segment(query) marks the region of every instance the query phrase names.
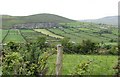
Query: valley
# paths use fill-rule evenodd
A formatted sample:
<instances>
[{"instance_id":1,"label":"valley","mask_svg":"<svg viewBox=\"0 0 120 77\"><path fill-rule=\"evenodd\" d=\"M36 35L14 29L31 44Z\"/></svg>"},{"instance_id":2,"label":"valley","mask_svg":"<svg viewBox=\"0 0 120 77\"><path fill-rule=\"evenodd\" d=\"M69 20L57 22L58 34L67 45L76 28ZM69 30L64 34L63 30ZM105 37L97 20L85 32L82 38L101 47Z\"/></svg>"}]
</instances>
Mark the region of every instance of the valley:
<instances>
[{"instance_id":1,"label":"valley","mask_svg":"<svg viewBox=\"0 0 120 77\"><path fill-rule=\"evenodd\" d=\"M85 22L81 22L63 17L57 15L47 14L35 14L37 15L23 16L14 16L4 15L2 19L3 19L3 22L1 30L0 28L1 44L1 59L1 63L3 64L0 68L0 74L7 75L13 75L17 73L19 75L35 75L35 76L39 74L48 75L56 75L55 73L57 53L58 53L57 45L63 45L61 46L61 50L63 53L63 62L62 75L114 75L118 72L116 67L118 62L118 35L119 35L117 26L99 23ZM48 72L44 72L42 71L47 71Z\"/></svg>"}]
</instances>

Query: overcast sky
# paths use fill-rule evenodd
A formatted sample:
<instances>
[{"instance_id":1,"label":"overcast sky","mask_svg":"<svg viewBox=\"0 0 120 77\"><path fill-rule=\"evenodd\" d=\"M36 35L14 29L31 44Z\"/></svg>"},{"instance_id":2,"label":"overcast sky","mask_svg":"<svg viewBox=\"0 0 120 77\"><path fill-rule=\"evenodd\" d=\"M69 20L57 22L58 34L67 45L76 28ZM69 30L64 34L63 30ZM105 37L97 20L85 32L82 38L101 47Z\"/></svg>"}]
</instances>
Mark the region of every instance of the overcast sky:
<instances>
[{"instance_id":1,"label":"overcast sky","mask_svg":"<svg viewBox=\"0 0 120 77\"><path fill-rule=\"evenodd\" d=\"M94 19L103 17L108 16L113 16L118 14L118 4L119 0L0 0L0 14L5 14L15 16L23 16L42 13L47 13L54 14L66 17L72 19L78 20L85 19Z\"/></svg>"}]
</instances>

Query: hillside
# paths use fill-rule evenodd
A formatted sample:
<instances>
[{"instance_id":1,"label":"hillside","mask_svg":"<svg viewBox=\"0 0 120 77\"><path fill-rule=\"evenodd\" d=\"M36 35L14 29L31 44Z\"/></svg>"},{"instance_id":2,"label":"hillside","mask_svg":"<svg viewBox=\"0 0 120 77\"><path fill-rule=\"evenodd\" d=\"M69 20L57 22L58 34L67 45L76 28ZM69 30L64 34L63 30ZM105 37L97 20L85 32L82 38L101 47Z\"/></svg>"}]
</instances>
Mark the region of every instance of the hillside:
<instances>
[{"instance_id":1,"label":"hillside","mask_svg":"<svg viewBox=\"0 0 120 77\"><path fill-rule=\"evenodd\" d=\"M116 16L109 16L102 18L98 19L94 19L82 20L80 21L88 22L101 23L111 25L118 25L118 17Z\"/></svg>"},{"instance_id":2,"label":"hillside","mask_svg":"<svg viewBox=\"0 0 120 77\"><path fill-rule=\"evenodd\" d=\"M47 14L43 13L45 14L39 14L27 16L16 16L2 15L2 26L5 27L9 27L15 24L28 23L42 22L49 22L60 23L71 22L75 22L75 20L73 20L60 16L52 14Z\"/></svg>"}]
</instances>

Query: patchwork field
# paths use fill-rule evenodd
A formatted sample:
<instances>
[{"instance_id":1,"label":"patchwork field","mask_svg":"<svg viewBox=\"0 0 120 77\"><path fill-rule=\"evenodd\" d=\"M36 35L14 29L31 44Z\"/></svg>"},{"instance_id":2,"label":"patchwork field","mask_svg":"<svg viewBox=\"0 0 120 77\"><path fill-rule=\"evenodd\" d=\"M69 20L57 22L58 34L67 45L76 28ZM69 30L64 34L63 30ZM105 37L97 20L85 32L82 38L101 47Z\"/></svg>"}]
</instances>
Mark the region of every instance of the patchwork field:
<instances>
[{"instance_id":1,"label":"patchwork field","mask_svg":"<svg viewBox=\"0 0 120 77\"><path fill-rule=\"evenodd\" d=\"M35 31L40 32L43 34L53 37L58 38L63 38L63 37L50 32L48 30L44 29L34 29Z\"/></svg>"},{"instance_id":2,"label":"patchwork field","mask_svg":"<svg viewBox=\"0 0 120 77\"><path fill-rule=\"evenodd\" d=\"M67 26L67 28L63 26L63 27L54 28L44 29L33 29L35 30L30 29L10 30L10 32L8 28L8 30L2 30L2 35L1 33L2 38L1 39L4 43L7 42L11 41L20 42L25 42L25 40L28 41L35 41L37 38L38 37L42 36L47 37L48 42L49 41L58 41L58 39L62 39L62 38L66 37L70 38L70 41L72 41L76 43L81 43L83 39L84 40L85 40L89 39L95 42L101 43L102 42L103 42L108 45L108 44L113 45L117 45L118 34L117 30L118 32L118 29L113 27L111 27L107 29L101 29L101 26L97 26L93 25L92 26L91 28L90 25L84 24L84 26L82 25L72 26L73 23L69 23L65 26ZM112 33L107 33L109 31ZM106 26L105 28L107 28Z\"/></svg>"},{"instance_id":3,"label":"patchwork field","mask_svg":"<svg viewBox=\"0 0 120 77\"><path fill-rule=\"evenodd\" d=\"M103 32L100 30L103 30L98 27L93 29L92 30L93 27L86 26L88 27L86 28L80 28L67 26L70 28L53 28L47 29L54 33L62 36L67 37L71 39L71 41L73 41L79 43L77 42L81 43L83 39L84 40L89 39L95 42L107 42L107 43L111 41L109 40L116 40L116 42L117 44L117 37L118 39L117 32L116 32L116 35L114 34L115 32L109 33L104 33L100 34L100 32ZM112 31L118 30L116 29ZM114 43L115 43L115 42L111 42Z\"/></svg>"}]
</instances>

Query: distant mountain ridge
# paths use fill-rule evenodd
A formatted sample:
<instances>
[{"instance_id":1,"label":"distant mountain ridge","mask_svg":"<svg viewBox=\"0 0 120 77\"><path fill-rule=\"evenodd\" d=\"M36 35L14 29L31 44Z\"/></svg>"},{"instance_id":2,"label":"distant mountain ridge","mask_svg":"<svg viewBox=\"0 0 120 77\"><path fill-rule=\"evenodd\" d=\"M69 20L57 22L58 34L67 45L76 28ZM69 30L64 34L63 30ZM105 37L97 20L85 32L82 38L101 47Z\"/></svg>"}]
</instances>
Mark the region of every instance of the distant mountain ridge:
<instances>
[{"instance_id":1,"label":"distant mountain ridge","mask_svg":"<svg viewBox=\"0 0 120 77\"><path fill-rule=\"evenodd\" d=\"M91 19L85 20L81 20L79 21L88 22L99 23L111 25L118 25L118 16L107 16L107 17L96 19Z\"/></svg>"},{"instance_id":2,"label":"distant mountain ridge","mask_svg":"<svg viewBox=\"0 0 120 77\"><path fill-rule=\"evenodd\" d=\"M33 23L46 22L62 23L71 22L77 22L74 20L70 19L60 16L52 14L42 13L43 14L38 14L26 16L16 16L2 15L0 17L2 16L2 24L3 28L5 26L9 27L7 26L10 26L17 24L28 23Z\"/></svg>"}]
</instances>

